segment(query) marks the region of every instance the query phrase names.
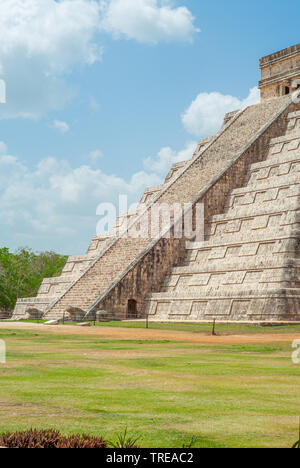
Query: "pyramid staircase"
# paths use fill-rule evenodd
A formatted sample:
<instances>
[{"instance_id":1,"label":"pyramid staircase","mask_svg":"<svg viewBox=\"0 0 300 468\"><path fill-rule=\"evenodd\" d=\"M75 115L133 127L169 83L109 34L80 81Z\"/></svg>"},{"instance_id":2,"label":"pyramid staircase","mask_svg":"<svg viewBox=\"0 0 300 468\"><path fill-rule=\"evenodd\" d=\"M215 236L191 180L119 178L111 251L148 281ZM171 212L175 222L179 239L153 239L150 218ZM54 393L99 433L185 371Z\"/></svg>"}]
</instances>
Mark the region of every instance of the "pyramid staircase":
<instances>
[{"instance_id":1,"label":"pyramid staircase","mask_svg":"<svg viewBox=\"0 0 300 468\"><path fill-rule=\"evenodd\" d=\"M13 319L20 319L25 317L28 308L35 308L42 311L46 311L47 307L63 294L73 283L77 281L84 271L86 271L102 249L109 243L110 238L101 236L95 236L92 240L87 252L86 255L78 256L70 256L67 261L62 273L59 277L45 278L42 283L39 289L36 297L30 298L22 298L18 299L13 315Z\"/></svg>"},{"instance_id":2,"label":"pyramid staircase","mask_svg":"<svg viewBox=\"0 0 300 468\"><path fill-rule=\"evenodd\" d=\"M265 160L249 165L244 185L231 191L227 198L223 213L208 218L206 223L205 242L199 246L195 243L188 246L186 256L181 265L171 269L160 291L147 298L147 313L155 320L210 320L214 318L221 320L267 321L278 320L300 320L300 111L287 115L288 124L286 131L279 137L271 139L267 148L267 156Z\"/></svg>"},{"instance_id":3,"label":"pyramid staircase","mask_svg":"<svg viewBox=\"0 0 300 468\"><path fill-rule=\"evenodd\" d=\"M145 190L141 203L146 204L145 212L150 212L154 205L162 203L204 203L206 219L206 239L204 245L186 243L186 239L174 239L172 222L169 228L170 238L132 238L127 235L131 228L140 224L140 215L136 213L125 213L119 223L125 218L130 221L130 227L120 234L116 231L106 238L95 236L86 256L70 257L61 277L44 280L37 298L19 299L13 317L23 317L27 307L32 305L45 311L46 319L60 318L69 306L85 309L87 318L97 310L101 309L121 318L127 318L128 301L135 299L140 317L147 313L157 320L209 320L213 317L238 320L263 320L300 319L299 304L299 245L298 220L300 141L300 107L287 96L263 102L226 116L223 128L216 136L200 142L193 159L173 166L163 185Z\"/></svg>"}]
</instances>

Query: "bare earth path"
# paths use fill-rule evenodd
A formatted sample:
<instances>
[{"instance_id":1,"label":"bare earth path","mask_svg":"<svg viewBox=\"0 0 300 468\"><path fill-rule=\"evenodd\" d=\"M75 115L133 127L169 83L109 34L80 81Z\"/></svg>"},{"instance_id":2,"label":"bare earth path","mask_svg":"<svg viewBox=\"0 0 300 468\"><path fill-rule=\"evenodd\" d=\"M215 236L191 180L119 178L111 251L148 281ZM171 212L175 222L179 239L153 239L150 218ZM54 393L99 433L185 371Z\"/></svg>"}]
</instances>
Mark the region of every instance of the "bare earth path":
<instances>
[{"instance_id":1,"label":"bare earth path","mask_svg":"<svg viewBox=\"0 0 300 468\"><path fill-rule=\"evenodd\" d=\"M173 331L169 331L149 329L139 329L103 327L96 327L84 328L71 325L49 326L34 323L6 322L0 324L0 329L18 329L31 330L59 335L71 335L98 336L105 339L126 340L158 340L181 341L193 343L218 344L230 344L259 343L292 342L297 339L300 339L300 334L293 333L273 334L230 335L212 336L207 334Z\"/></svg>"}]
</instances>

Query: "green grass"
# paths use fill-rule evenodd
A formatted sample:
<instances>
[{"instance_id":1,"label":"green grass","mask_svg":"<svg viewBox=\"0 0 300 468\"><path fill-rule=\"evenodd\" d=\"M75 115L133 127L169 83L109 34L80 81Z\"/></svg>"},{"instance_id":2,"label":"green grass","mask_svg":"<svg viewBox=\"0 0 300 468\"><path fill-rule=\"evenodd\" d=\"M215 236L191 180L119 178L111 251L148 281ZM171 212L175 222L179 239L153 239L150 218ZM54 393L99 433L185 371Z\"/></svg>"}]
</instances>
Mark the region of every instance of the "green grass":
<instances>
[{"instance_id":1,"label":"green grass","mask_svg":"<svg viewBox=\"0 0 300 468\"><path fill-rule=\"evenodd\" d=\"M56 428L67 434L83 432L113 440L128 427L129 435L141 437L140 444L145 447L179 447L190 442L193 436L197 437L196 447L291 447L297 437L300 397L299 393L300 367L291 362L291 343L246 344L238 345L195 344L165 340L107 340L97 336L71 335L59 335L20 330L0 330L0 339L7 341L7 364L0 366L0 431L34 428ZM172 331L177 327L168 325ZM197 331L203 330L199 324Z\"/></svg>"},{"instance_id":2,"label":"green grass","mask_svg":"<svg viewBox=\"0 0 300 468\"><path fill-rule=\"evenodd\" d=\"M228 323L220 324L216 324L216 332L223 335L226 334L232 335L267 334L296 333L300 333L300 324L265 326L246 324L232 324ZM149 322L149 329L159 330L182 331L197 333L211 333L212 329L212 323L157 323ZM122 322L114 321L116 322L96 323L96 326L131 328L146 328L146 322Z\"/></svg>"},{"instance_id":3,"label":"green grass","mask_svg":"<svg viewBox=\"0 0 300 468\"><path fill-rule=\"evenodd\" d=\"M300 333L300 324L277 325L277 324L266 326L246 324L217 323L215 327L217 334L226 335L240 335L265 334ZM165 323L153 322L149 321L149 328L154 330L179 331L194 333L211 333L212 329L212 323L189 323L185 322L171 323ZM95 326L100 327L131 328L132 329L146 328L146 320L142 321L122 321L100 322L96 322ZM22 320L21 322L28 323L37 323L37 321ZM65 322L65 325L76 325L76 322ZM94 326L94 321L90 321L91 325ZM39 323L44 323L44 320L40 320Z\"/></svg>"}]
</instances>

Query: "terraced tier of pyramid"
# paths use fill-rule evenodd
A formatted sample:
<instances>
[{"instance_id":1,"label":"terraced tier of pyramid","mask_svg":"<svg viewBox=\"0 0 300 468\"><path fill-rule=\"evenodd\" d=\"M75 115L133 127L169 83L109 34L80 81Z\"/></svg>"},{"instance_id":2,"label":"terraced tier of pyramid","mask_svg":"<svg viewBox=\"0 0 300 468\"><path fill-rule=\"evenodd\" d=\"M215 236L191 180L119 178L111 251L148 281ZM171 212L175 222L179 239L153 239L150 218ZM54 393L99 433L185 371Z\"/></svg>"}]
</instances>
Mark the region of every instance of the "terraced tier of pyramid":
<instances>
[{"instance_id":1,"label":"terraced tier of pyramid","mask_svg":"<svg viewBox=\"0 0 300 468\"><path fill-rule=\"evenodd\" d=\"M288 124L286 132L281 136L270 140L266 159L258 163L250 164L242 187L232 190L226 201L224 213L210 217L207 221L205 242L200 247L196 244L190 245L185 259L180 266L172 269L166 279L160 292L152 294L148 301L147 310L150 315L160 320L206 320L214 318L236 320L257 320L300 319L300 111L288 114Z\"/></svg>"},{"instance_id":2,"label":"terraced tier of pyramid","mask_svg":"<svg viewBox=\"0 0 300 468\"><path fill-rule=\"evenodd\" d=\"M201 140L192 159L173 165L162 186L147 188L141 200L151 221L152 208L161 204L190 203L195 208L198 203L203 204L205 216L205 243L189 243L185 237L178 239L174 237L174 221L167 220L165 226L171 236L154 238L134 238L128 234L133 228L137 231L141 221L139 211L124 213L119 217L112 233L105 237L95 236L86 255L79 257L70 257L60 278L45 279L36 298L19 299L14 312L14 318L24 317L29 306L43 310L46 319L61 318L69 306L84 310L88 319L98 310L104 310L115 318L142 317L148 314L155 320L196 320L283 321L300 321L300 100L288 94L294 85L287 80L300 74L300 44L262 59L261 103L226 115L222 129L216 136ZM127 220L130 226L119 233L118 227L125 225Z\"/></svg>"}]
</instances>

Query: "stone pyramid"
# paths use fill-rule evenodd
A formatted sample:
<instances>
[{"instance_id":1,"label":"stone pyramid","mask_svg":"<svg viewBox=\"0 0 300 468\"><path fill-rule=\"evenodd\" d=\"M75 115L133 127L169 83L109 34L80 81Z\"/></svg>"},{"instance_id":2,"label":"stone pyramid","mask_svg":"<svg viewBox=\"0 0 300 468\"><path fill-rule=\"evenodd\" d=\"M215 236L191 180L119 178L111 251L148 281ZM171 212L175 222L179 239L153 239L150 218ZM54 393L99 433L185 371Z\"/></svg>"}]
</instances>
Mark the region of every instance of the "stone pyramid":
<instances>
[{"instance_id":1,"label":"stone pyramid","mask_svg":"<svg viewBox=\"0 0 300 468\"><path fill-rule=\"evenodd\" d=\"M61 277L44 280L36 298L19 299L13 317L24 317L29 306L43 310L47 319L60 318L70 305L84 310L88 319L98 310L104 310L118 318L151 316L153 320L168 321L210 321L215 318L226 321L300 321L300 101L295 90L300 84L300 44L261 59L262 80L260 84L262 103L225 116L223 128L216 136L201 141L192 159L173 166L163 185L146 189L141 201L149 212L158 204L191 203L194 208L199 203L204 204L205 222L205 241L201 244L174 237L174 219L166 227L170 234L169 238L162 236L155 238L131 238L126 230L117 230L125 222L129 222L129 230L142 222L139 211L122 214L118 219L114 231L106 237L94 236L86 256L69 258Z\"/></svg>"}]
</instances>

